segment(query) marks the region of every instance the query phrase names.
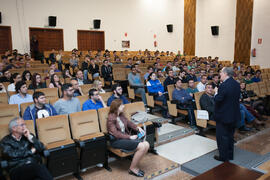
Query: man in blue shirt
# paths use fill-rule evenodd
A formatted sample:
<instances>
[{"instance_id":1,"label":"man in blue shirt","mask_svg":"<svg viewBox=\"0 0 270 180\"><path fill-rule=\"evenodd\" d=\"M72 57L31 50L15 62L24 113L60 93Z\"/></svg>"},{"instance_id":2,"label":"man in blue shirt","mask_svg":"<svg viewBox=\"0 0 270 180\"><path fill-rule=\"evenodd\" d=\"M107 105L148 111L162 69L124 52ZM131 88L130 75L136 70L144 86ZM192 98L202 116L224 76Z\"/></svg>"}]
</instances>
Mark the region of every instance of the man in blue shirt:
<instances>
[{"instance_id":1,"label":"man in blue shirt","mask_svg":"<svg viewBox=\"0 0 270 180\"><path fill-rule=\"evenodd\" d=\"M32 95L28 94L27 93L27 89L28 91L26 83L24 81L20 81L16 83L15 88L15 89L18 94L13 95L10 97L9 104L18 104L19 110L20 112L20 104L23 103L29 102L33 102L33 100Z\"/></svg>"},{"instance_id":2,"label":"man in blue shirt","mask_svg":"<svg viewBox=\"0 0 270 180\"><path fill-rule=\"evenodd\" d=\"M173 100L177 100L177 108L182 109L184 109L188 111L188 117L190 122L190 126L195 129L196 129L196 124L194 112L194 104L192 96L186 90L182 88L182 83L180 79L178 77L176 80L175 87L176 87L173 92L172 95Z\"/></svg>"},{"instance_id":3,"label":"man in blue shirt","mask_svg":"<svg viewBox=\"0 0 270 180\"><path fill-rule=\"evenodd\" d=\"M110 106L112 101L116 99L121 99L123 104L128 104L129 102L126 97L125 98L122 94L122 90L123 91L121 86L119 85L121 84L114 84L112 87L113 95L109 98L107 102L107 106Z\"/></svg>"},{"instance_id":4,"label":"man in blue shirt","mask_svg":"<svg viewBox=\"0 0 270 180\"><path fill-rule=\"evenodd\" d=\"M99 92L95 89L90 89L89 92L89 99L85 102L84 103L82 109L84 111L93 109L97 110L101 108L107 107L102 98L99 94Z\"/></svg>"},{"instance_id":5,"label":"man in blue shirt","mask_svg":"<svg viewBox=\"0 0 270 180\"><path fill-rule=\"evenodd\" d=\"M135 94L140 94L143 102L144 102L145 106L147 105L145 91L144 87L144 83L141 82L140 74L139 73L138 74L134 65L132 65L131 70L131 71L128 75L128 79L130 87L134 89Z\"/></svg>"}]
</instances>

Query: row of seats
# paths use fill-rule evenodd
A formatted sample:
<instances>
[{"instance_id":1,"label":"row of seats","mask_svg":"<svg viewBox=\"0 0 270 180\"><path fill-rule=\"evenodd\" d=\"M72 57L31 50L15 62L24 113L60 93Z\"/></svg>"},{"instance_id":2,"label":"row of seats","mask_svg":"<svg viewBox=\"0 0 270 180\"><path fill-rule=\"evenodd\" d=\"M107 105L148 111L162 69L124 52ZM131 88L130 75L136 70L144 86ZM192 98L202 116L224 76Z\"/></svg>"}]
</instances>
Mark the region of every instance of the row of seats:
<instances>
[{"instance_id":1,"label":"row of seats","mask_svg":"<svg viewBox=\"0 0 270 180\"><path fill-rule=\"evenodd\" d=\"M33 104L33 102L28 102L30 103L22 103L20 106L21 112L19 112L19 109L17 104L10 104L0 103L0 110L1 108L0 115L0 124L7 124L11 118L17 117L21 114L22 116L24 113L24 112L29 105ZM50 103L52 106L58 99L59 101L59 97L51 96L51 94L46 91L41 91L45 93L47 99L47 103ZM104 99L105 104L106 103L108 99L112 94L112 92L107 92L99 95ZM88 95L85 95L81 96L77 96L77 97L79 100L82 108L83 103L87 100L88 100ZM54 89L52 88L47 88L50 89ZM39 91L41 90L43 89L39 89ZM57 89L56 87L55 89Z\"/></svg>"},{"instance_id":2,"label":"row of seats","mask_svg":"<svg viewBox=\"0 0 270 180\"><path fill-rule=\"evenodd\" d=\"M69 173L78 173L79 169L83 169L99 163L104 163L105 168L109 169L107 159L107 143L106 139L107 129L106 124L109 111L109 107L105 108L102 108L97 111L95 110L91 110L73 113L66 115L60 115L37 119L37 135L40 141L45 145L46 149L44 155L46 158L46 165L54 177L57 177ZM138 111L145 111L144 104L141 102L138 102L125 105L125 110L126 116L130 121L131 115ZM2 124L0 127L0 138L2 138L9 133L7 124ZM109 150L117 155L122 156L132 155L132 152L125 153L111 147L108 147ZM26 121L28 129L34 134L35 132L32 120L30 120ZM77 147L79 147L79 152L77 152ZM149 121L147 125L151 124Z\"/></svg>"}]
</instances>

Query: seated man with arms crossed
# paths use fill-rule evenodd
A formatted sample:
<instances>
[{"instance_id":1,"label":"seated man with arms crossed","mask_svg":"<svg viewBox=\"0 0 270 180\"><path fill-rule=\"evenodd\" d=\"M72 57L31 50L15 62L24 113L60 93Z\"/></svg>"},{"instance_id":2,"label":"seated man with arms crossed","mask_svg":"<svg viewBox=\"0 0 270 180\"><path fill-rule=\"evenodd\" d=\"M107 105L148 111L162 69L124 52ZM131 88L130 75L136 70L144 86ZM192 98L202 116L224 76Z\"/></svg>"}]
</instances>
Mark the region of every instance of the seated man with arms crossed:
<instances>
[{"instance_id":1,"label":"seated man with arms crossed","mask_svg":"<svg viewBox=\"0 0 270 180\"><path fill-rule=\"evenodd\" d=\"M82 109L84 111L94 109L98 110L98 109L102 108L107 107L101 96L100 96L98 91L95 89L90 89L89 92L89 98L88 100L84 102Z\"/></svg>"},{"instance_id":2,"label":"seated man with arms crossed","mask_svg":"<svg viewBox=\"0 0 270 180\"><path fill-rule=\"evenodd\" d=\"M177 108L182 109L184 109L188 111L188 117L190 122L190 126L196 130L196 124L194 112L194 107L192 99L192 94L189 94L186 90L182 88L182 83L180 79L178 78L177 77L175 84L175 88L172 94L172 96L173 100L177 100Z\"/></svg>"},{"instance_id":3,"label":"seated man with arms crossed","mask_svg":"<svg viewBox=\"0 0 270 180\"><path fill-rule=\"evenodd\" d=\"M3 159L7 160L9 165L8 169L10 176L11 180L37 180L35 179L44 180L53 180L52 176L44 165L40 164L41 160L40 154L44 149L43 144L32 134L28 130L23 119L16 117L9 122L9 128L10 134L4 137L1 141L0 145L2 149Z\"/></svg>"}]
</instances>

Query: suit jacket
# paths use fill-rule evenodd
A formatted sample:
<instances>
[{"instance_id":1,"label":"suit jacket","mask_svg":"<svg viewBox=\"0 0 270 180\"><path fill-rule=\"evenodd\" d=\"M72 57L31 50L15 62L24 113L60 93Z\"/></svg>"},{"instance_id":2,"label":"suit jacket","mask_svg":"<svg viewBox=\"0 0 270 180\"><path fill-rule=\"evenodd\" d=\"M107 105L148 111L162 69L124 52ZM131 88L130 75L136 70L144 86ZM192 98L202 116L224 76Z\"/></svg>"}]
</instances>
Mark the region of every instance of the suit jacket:
<instances>
[{"instance_id":1,"label":"suit jacket","mask_svg":"<svg viewBox=\"0 0 270 180\"><path fill-rule=\"evenodd\" d=\"M215 106L214 117L215 121L220 123L227 124L234 124L241 118L240 113L240 106L239 102L240 96L240 84L231 77L224 81L226 82L221 83L218 90L218 94L214 97L215 102Z\"/></svg>"}]
</instances>

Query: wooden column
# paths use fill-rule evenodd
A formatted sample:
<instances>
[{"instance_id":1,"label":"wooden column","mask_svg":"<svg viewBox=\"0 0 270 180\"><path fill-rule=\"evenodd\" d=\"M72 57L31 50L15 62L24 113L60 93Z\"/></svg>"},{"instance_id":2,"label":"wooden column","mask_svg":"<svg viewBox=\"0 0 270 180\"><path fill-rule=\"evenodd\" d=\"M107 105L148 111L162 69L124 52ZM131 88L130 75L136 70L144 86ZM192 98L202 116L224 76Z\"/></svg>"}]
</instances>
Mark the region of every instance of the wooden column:
<instances>
[{"instance_id":1,"label":"wooden column","mask_svg":"<svg viewBox=\"0 0 270 180\"><path fill-rule=\"evenodd\" d=\"M196 33L196 0L184 0L184 51L186 55L195 55L195 41Z\"/></svg>"},{"instance_id":2,"label":"wooden column","mask_svg":"<svg viewBox=\"0 0 270 180\"><path fill-rule=\"evenodd\" d=\"M234 60L237 62L244 62L244 63L249 65L250 63L251 45L252 27L253 7L253 0L237 0L236 15L236 20L235 39L234 56Z\"/></svg>"}]
</instances>

